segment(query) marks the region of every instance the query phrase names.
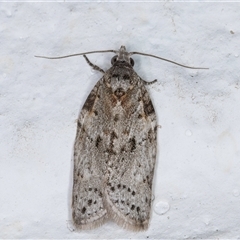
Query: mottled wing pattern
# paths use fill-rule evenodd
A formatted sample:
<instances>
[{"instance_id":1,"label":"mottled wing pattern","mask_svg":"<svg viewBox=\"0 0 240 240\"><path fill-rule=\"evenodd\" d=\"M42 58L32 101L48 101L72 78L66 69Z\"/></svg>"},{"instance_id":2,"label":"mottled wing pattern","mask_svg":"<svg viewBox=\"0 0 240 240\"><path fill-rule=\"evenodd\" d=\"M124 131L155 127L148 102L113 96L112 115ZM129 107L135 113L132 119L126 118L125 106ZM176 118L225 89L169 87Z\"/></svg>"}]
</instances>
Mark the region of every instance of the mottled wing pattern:
<instances>
[{"instance_id":1,"label":"mottled wing pattern","mask_svg":"<svg viewBox=\"0 0 240 240\"><path fill-rule=\"evenodd\" d=\"M109 158L109 164L107 185L105 191L107 202L106 206L111 217L120 225L131 230L146 230L148 227L151 207L152 187L152 181L156 156L156 144L157 130L156 115L148 93L142 81L139 80L138 87L133 89L129 94L127 102L122 106L117 107L116 112L119 118L119 122L112 121L109 127L109 131L113 133L112 142L112 153ZM123 107L124 105L129 107ZM111 110L114 112L114 108Z\"/></svg>"},{"instance_id":2,"label":"mottled wing pattern","mask_svg":"<svg viewBox=\"0 0 240 240\"><path fill-rule=\"evenodd\" d=\"M125 66L115 66L108 70L103 77L96 85L87 99L80 114L74 151L74 174L73 197L72 205L73 211L73 219L76 226L81 229L90 229L99 226L105 222L108 218L113 219L116 223L125 228L137 231L147 229L150 217L152 188L152 181L156 156L156 138L157 130L156 115L148 93L144 85L144 81L137 75L129 64Z\"/></svg>"},{"instance_id":3,"label":"mottled wing pattern","mask_svg":"<svg viewBox=\"0 0 240 240\"><path fill-rule=\"evenodd\" d=\"M75 226L80 229L89 229L97 227L104 223L108 216L107 211L103 203L103 196L104 192L103 185L103 175L96 158L96 149L94 136L92 134L92 127L96 122L94 110L94 103L99 99L98 94L102 81L100 80L91 92L86 101L82 109L78 120L77 133L74 148L74 170L73 183L72 206L72 215Z\"/></svg>"}]
</instances>

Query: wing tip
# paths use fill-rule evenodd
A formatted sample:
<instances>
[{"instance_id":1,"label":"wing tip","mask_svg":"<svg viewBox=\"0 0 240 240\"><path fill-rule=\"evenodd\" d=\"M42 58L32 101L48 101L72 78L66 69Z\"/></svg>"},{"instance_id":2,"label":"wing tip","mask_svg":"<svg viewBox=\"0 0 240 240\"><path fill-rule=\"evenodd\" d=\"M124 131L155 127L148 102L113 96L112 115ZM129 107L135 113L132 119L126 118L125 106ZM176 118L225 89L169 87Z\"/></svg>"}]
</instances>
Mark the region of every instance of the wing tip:
<instances>
[{"instance_id":1,"label":"wing tip","mask_svg":"<svg viewBox=\"0 0 240 240\"><path fill-rule=\"evenodd\" d=\"M149 221L147 220L146 220L143 222L129 221L131 220L124 219L116 215L112 217L117 225L125 229L136 232L145 231L147 230L149 225Z\"/></svg>"},{"instance_id":2,"label":"wing tip","mask_svg":"<svg viewBox=\"0 0 240 240\"><path fill-rule=\"evenodd\" d=\"M109 215L109 218L113 220L117 225L125 229L136 232L142 231L146 231L148 229L149 225L149 218L147 218L142 221L138 221L130 218L126 215L126 216L121 213L112 203L108 198L107 200L107 211Z\"/></svg>"},{"instance_id":3,"label":"wing tip","mask_svg":"<svg viewBox=\"0 0 240 240\"><path fill-rule=\"evenodd\" d=\"M75 231L84 230L91 230L97 228L101 226L105 223L106 223L108 219L109 219L107 214L104 215L100 218L93 220L89 220L89 221L84 223L82 222L77 222L73 217L72 221L72 225Z\"/></svg>"}]
</instances>

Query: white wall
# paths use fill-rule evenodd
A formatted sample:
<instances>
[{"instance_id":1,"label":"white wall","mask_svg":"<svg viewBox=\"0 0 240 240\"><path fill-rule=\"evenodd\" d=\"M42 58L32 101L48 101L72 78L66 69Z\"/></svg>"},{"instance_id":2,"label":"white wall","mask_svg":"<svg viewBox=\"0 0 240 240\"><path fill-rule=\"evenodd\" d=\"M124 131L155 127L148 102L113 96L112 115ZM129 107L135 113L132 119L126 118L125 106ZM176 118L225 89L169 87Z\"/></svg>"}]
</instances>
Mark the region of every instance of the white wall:
<instances>
[{"instance_id":1,"label":"white wall","mask_svg":"<svg viewBox=\"0 0 240 240\"><path fill-rule=\"evenodd\" d=\"M140 3L73 3L36 3L0 3L0 30L1 34L0 57L0 238L127 238L240 238L240 205L240 81L239 77L240 3L176 3L170 2ZM150 227L146 232L134 233L124 230L110 222L95 230L78 232L72 232L70 210L72 178L72 155L78 114L94 84L100 79L101 73L92 70L82 57L53 60L34 58L34 55L57 56L94 50L117 49L124 44L129 51L139 51L158 55L191 66L209 67L209 70L191 70L148 57L134 56L136 70L143 79L149 80L158 79L158 83L148 87L157 113L159 125L158 156L154 181L154 197ZM104 69L109 69L112 53L89 55L90 60Z\"/></svg>"}]
</instances>

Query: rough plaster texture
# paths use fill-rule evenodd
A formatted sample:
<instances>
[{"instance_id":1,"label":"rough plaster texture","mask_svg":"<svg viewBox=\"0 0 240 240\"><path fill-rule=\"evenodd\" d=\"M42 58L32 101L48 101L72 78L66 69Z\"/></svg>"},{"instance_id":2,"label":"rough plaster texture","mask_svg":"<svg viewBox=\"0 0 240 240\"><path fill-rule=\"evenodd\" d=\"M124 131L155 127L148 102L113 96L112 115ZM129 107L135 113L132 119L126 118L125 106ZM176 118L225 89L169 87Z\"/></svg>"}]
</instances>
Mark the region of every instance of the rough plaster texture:
<instances>
[{"instance_id":1,"label":"rough plaster texture","mask_svg":"<svg viewBox=\"0 0 240 240\"><path fill-rule=\"evenodd\" d=\"M0 30L1 34L0 59L0 238L175 238L240 238L240 88L239 70L240 62L239 54L240 32L240 3L193 3L155 2L109 3L105 2L79 3L66 1L57 3L0 3ZM140 51L154 54L192 66L210 67L210 70L192 70L176 66L156 59L139 56L134 56L136 70L143 79L149 80L158 79L158 83L148 87L157 113L159 125L158 138L158 155L154 181L154 197L150 227L147 232L133 233L122 229L110 222L95 230L78 232L73 232L70 223L71 218L72 154L76 128L76 119L85 100L102 73L91 70L82 56L59 60L34 59L34 55L56 56L94 50L117 49L124 44L129 51ZM111 53L90 55L90 60L104 69L110 68Z\"/></svg>"}]
</instances>

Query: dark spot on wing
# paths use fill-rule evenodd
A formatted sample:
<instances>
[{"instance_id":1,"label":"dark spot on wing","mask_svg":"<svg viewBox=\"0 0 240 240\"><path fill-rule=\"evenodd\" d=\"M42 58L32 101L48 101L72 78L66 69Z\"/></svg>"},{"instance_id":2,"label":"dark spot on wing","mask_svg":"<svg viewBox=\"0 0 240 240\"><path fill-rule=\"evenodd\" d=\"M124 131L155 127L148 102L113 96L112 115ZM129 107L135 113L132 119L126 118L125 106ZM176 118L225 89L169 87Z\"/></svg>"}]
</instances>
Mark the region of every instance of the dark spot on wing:
<instances>
[{"instance_id":1,"label":"dark spot on wing","mask_svg":"<svg viewBox=\"0 0 240 240\"><path fill-rule=\"evenodd\" d=\"M154 114L154 109L151 101L147 102L149 103L144 104L144 111L146 116L148 116L152 114L153 112Z\"/></svg>"}]
</instances>

